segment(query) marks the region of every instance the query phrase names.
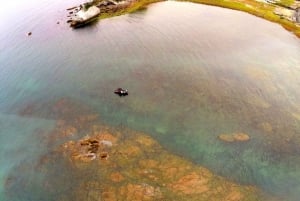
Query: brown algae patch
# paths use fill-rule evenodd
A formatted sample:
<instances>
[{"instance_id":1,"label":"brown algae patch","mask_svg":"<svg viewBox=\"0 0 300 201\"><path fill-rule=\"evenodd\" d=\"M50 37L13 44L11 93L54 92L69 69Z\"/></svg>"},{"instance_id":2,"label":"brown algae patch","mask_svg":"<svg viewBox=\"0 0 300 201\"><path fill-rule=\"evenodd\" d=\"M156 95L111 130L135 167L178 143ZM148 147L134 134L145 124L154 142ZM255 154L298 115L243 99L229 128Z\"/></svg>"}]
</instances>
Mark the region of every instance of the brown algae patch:
<instances>
[{"instance_id":1,"label":"brown algae patch","mask_svg":"<svg viewBox=\"0 0 300 201\"><path fill-rule=\"evenodd\" d=\"M248 134L239 132L237 133L225 134L221 134L217 137L221 140L225 142L243 142L248 141L250 140L250 136Z\"/></svg>"},{"instance_id":2,"label":"brown algae patch","mask_svg":"<svg viewBox=\"0 0 300 201\"><path fill-rule=\"evenodd\" d=\"M178 192L189 195L190 194L196 194L203 193L209 191L208 183L209 179L206 177L200 175L195 172L193 172L189 174L182 177L178 180L169 185L169 186L173 191Z\"/></svg>"},{"instance_id":3,"label":"brown algae patch","mask_svg":"<svg viewBox=\"0 0 300 201\"><path fill-rule=\"evenodd\" d=\"M109 127L100 122L94 113L89 114L85 108L69 100L58 101L59 110L55 107L57 122L57 126L49 137L49 143L55 144L40 168L48 176L43 187L46 191L54 192L58 201L72 200L77 201L93 200L102 201L203 201L212 200L237 201L272 200L255 186L245 185L240 185L214 174L206 168L197 165L183 158L170 153L161 146L157 141L146 134L125 128L117 128ZM236 133L231 135L234 140L245 141L248 135L241 133ZM58 195L56 189L62 188L69 189ZM66 135L66 130L72 131L73 135ZM57 178L57 165L61 173ZM10 181L10 183L18 183L18 179ZM85 135L80 137L80 133Z\"/></svg>"},{"instance_id":4,"label":"brown algae patch","mask_svg":"<svg viewBox=\"0 0 300 201\"><path fill-rule=\"evenodd\" d=\"M220 200L237 201L244 200L265 200L259 190L252 186L248 186L238 185L223 178L215 175L205 168L196 165L178 156L172 154L163 149L154 139L142 133L127 130L128 135L124 136L121 131L116 132L112 129L111 131L105 130L102 134L101 131L96 135L87 136L77 141L69 141L62 145L58 150L66 160L70 161L73 166L84 172L88 170L90 166L96 165L95 172L95 177L92 179L96 181L99 189L96 193L92 191L98 196L98 200L127 200L129 201L152 200ZM75 188L77 193L84 194L89 194L90 190L86 182L78 181ZM105 151L109 157L104 161L99 155ZM244 140L245 136L235 134L233 138ZM101 140L111 141L110 145L100 144ZM96 156L92 158L86 157L92 152ZM92 144L97 144L97 149L91 149Z\"/></svg>"}]
</instances>

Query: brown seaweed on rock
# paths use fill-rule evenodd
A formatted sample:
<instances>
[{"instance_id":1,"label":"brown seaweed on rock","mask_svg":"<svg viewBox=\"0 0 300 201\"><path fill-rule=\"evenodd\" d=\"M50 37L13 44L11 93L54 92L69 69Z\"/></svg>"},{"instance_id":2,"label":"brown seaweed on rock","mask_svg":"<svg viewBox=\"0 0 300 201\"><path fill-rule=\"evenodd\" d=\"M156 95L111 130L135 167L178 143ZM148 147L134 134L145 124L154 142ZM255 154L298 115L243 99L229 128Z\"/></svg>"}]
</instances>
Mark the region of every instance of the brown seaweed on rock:
<instances>
[{"instance_id":1,"label":"brown seaweed on rock","mask_svg":"<svg viewBox=\"0 0 300 201\"><path fill-rule=\"evenodd\" d=\"M130 135L124 138L122 131L118 131L105 127L100 128L96 135L92 135L83 138L77 141L70 141L63 144L58 151L75 167L84 173L91 166L95 166L93 181L79 181L75 185L76 187L74 192L79 198L75 200L89 200L92 195L98 198L98 200L105 200L109 201L118 200L138 201L145 200L207 200L226 200L231 201L254 200L269 200L256 187L239 185L231 182L221 177L215 175L204 167L198 166L180 157L170 154L159 145L155 140L143 133L128 131ZM104 140L112 142L112 146L107 147L99 142L99 148L95 153L96 157L92 160L84 157L90 152L83 147L91 145L91 141L100 142ZM104 160L99 156L105 151L110 157ZM89 188L93 182L93 188Z\"/></svg>"},{"instance_id":2,"label":"brown seaweed on rock","mask_svg":"<svg viewBox=\"0 0 300 201\"><path fill-rule=\"evenodd\" d=\"M109 201L118 200L138 201L145 200L210 200L226 200L230 201L253 200L268 200L257 187L239 185L231 182L221 177L215 175L205 168L196 165L182 158L169 153L160 146L157 141L145 134L126 129L126 131L111 128L104 125L95 125L90 134L77 141L69 141L60 146L57 152L76 169L78 173L85 174L84 172L93 170L93 176L92 180L87 179L78 181L74 185L73 197L77 200L88 200L92 199ZM97 149L88 149L95 144L97 145ZM95 157L88 157L91 153ZM110 157L102 157L103 154Z\"/></svg>"},{"instance_id":3,"label":"brown seaweed on rock","mask_svg":"<svg viewBox=\"0 0 300 201\"><path fill-rule=\"evenodd\" d=\"M146 134L125 128L120 129L110 127L100 122L97 115L88 108L67 99L61 99L53 104L50 108L54 113L57 120L57 126L49 136L48 143L53 144L49 153L42 156L37 165L25 163L21 163L16 172L22 172L22 183L29 196L32 189L28 172L37 171L44 175L42 183L33 187L39 188L43 196L52 197L48 200L63 201L67 200L78 201L92 200L103 201L141 201L145 200L162 201L183 201L220 200L229 201L274 200L254 186L241 185L234 183L214 174L210 171L183 158L170 153L157 142ZM6 183L6 191L13 198L15 189L19 187L20 177L16 174L10 174ZM66 138L71 132L78 138L71 140ZM84 133L84 137L80 137L78 130Z\"/></svg>"}]
</instances>

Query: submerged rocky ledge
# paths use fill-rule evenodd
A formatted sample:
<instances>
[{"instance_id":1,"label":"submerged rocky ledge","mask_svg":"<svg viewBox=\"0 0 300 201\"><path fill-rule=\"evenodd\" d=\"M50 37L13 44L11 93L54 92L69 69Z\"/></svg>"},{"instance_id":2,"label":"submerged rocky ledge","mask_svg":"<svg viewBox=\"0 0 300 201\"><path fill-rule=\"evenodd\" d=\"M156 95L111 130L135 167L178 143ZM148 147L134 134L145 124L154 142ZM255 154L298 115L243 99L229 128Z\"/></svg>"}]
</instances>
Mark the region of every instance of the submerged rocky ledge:
<instances>
[{"instance_id":1,"label":"submerged rocky ledge","mask_svg":"<svg viewBox=\"0 0 300 201\"><path fill-rule=\"evenodd\" d=\"M49 110L46 114L52 114L46 118L57 119L56 126L52 132L45 135L43 141L49 148L49 153L43 155L33 167L36 172L41 172L45 175L42 183L38 185L39 191L48 192L41 196L54 196L53 200L63 201L67 200L80 201L90 200L101 201L183 201L219 200L228 201L259 201L277 200L265 194L254 186L238 184L216 175L207 169L191 162L181 157L168 152L156 141L147 134L129 129L125 127L111 127L104 124L99 120L99 115L89 108L71 100L64 98L53 104L47 103ZM12 197L16 196L14 189L18 188L27 189L30 196L32 187L30 182L26 181L31 179L26 177L28 169L28 163L24 162L19 166L19 170L10 174L5 185L7 195ZM41 106L29 106L19 113L24 116L35 116L35 110Z\"/></svg>"},{"instance_id":2,"label":"submerged rocky ledge","mask_svg":"<svg viewBox=\"0 0 300 201\"><path fill-rule=\"evenodd\" d=\"M292 32L300 38L300 1L296 0L229 0L231 1L223 0L185 0L187 1L217 6L243 11L268 20L274 22L281 24L283 27ZM142 7L155 2L162 1L164 0L95 0L67 9L69 12L68 18L69 16L71 18L67 22L71 24L71 27L77 28L85 25L91 22L100 18L105 18L132 12L136 11ZM78 18L77 14L83 10L88 14L87 10L91 7L95 8L93 10L99 9L99 13L97 12L93 12L93 15L86 19L82 18Z\"/></svg>"}]
</instances>

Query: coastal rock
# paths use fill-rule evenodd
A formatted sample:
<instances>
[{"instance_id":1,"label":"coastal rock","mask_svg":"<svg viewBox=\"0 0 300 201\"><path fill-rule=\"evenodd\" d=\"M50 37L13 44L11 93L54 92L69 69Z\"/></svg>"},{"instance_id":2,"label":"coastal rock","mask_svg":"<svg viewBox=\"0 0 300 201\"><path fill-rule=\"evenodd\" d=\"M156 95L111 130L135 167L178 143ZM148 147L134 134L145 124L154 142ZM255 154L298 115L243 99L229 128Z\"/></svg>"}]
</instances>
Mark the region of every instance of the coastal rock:
<instances>
[{"instance_id":1,"label":"coastal rock","mask_svg":"<svg viewBox=\"0 0 300 201\"><path fill-rule=\"evenodd\" d=\"M108 152L101 152L99 155L101 160L105 160L103 159L107 160L109 156Z\"/></svg>"},{"instance_id":2,"label":"coastal rock","mask_svg":"<svg viewBox=\"0 0 300 201\"><path fill-rule=\"evenodd\" d=\"M294 17L296 22L299 23L300 23L300 7L299 7L295 10L295 14Z\"/></svg>"},{"instance_id":3,"label":"coastal rock","mask_svg":"<svg viewBox=\"0 0 300 201\"><path fill-rule=\"evenodd\" d=\"M100 144L110 147L112 146L112 142L108 140L102 140L101 139Z\"/></svg>"},{"instance_id":4,"label":"coastal rock","mask_svg":"<svg viewBox=\"0 0 300 201\"><path fill-rule=\"evenodd\" d=\"M83 162L87 163L91 161L96 159L96 154L92 153L87 153L85 154L74 154L72 157L73 159L82 161Z\"/></svg>"},{"instance_id":5,"label":"coastal rock","mask_svg":"<svg viewBox=\"0 0 300 201\"><path fill-rule=\"evenodd\" d=\"M78 162L83 162L87 163L92 161L98 158L101 160L108 160L109 156L108 148L113 147L112 142L116 142L116 138L104 131L103 133L99 133L96 135L92 137L87 136L75 143L74 141L70 141L62 145L62 147L61 147L64 151L64 153L69 153L73 161Z\"/></svg>"},{"instance_id":6,"label":"coastal rock","mask_svg":"<svg viewBox=\"0 0 300 201\"><path fill-rule=\"evenodd\" d=\"M287 19L291 21L294 21L294 15L295 11L294 10L281 7L276 7L274 10L274 14L275 14L283 18Z\"/></svg>"}]
</instances>

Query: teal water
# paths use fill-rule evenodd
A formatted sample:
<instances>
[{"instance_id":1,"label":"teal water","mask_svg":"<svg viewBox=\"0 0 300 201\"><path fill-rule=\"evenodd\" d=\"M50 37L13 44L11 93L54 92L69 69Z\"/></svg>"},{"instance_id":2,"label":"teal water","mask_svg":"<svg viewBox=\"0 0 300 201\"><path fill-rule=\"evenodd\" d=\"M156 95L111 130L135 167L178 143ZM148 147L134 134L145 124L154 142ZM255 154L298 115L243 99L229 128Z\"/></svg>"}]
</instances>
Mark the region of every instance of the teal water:
<instances>
[{"instance_id":1,"label":"teal water","mask_svg":"<svg viewBox=\"0 0 300 201\"><path fill-rule=\"evenodd\" d=\"M76 5L79 1L69 2L34 0L28 2L13 2L0 9L0 27L1 31L0 40L0 139L3 144L0 148L1 165L0 170L0 200L55 200L59 194L64 194L71 189L71 182L49 192L42 191L38 186L48 180L47 175L34 169L40 157L52 150L42 141L47 132L54 128L56 120L47 110L55 100L66 97L85 104L101 115L102 121L113 126L123 126L146 132L154 137L167 149L208 168L214 172L240 183L256 185L266 191L288 200L297 200L300 196L300 91L300 40L278 25L241 12L195 4L169 1L152 5L147 9L136 13L104 20L83 29L73 30L66 26L66 8ZM218 134L240 132L250 134L251 140L245 143L227 143L219 141ZM129 88L130 96L121 99L111 92L118 87ZM31 116L22 115L22 111L29 106L35 108L34 112ZM58 163L56 169L63 169L63 163ZM10 179L20 179L10 186ZM32 31L32 36L27 36L28 31Z\"/></svg>"}]
</instances>

